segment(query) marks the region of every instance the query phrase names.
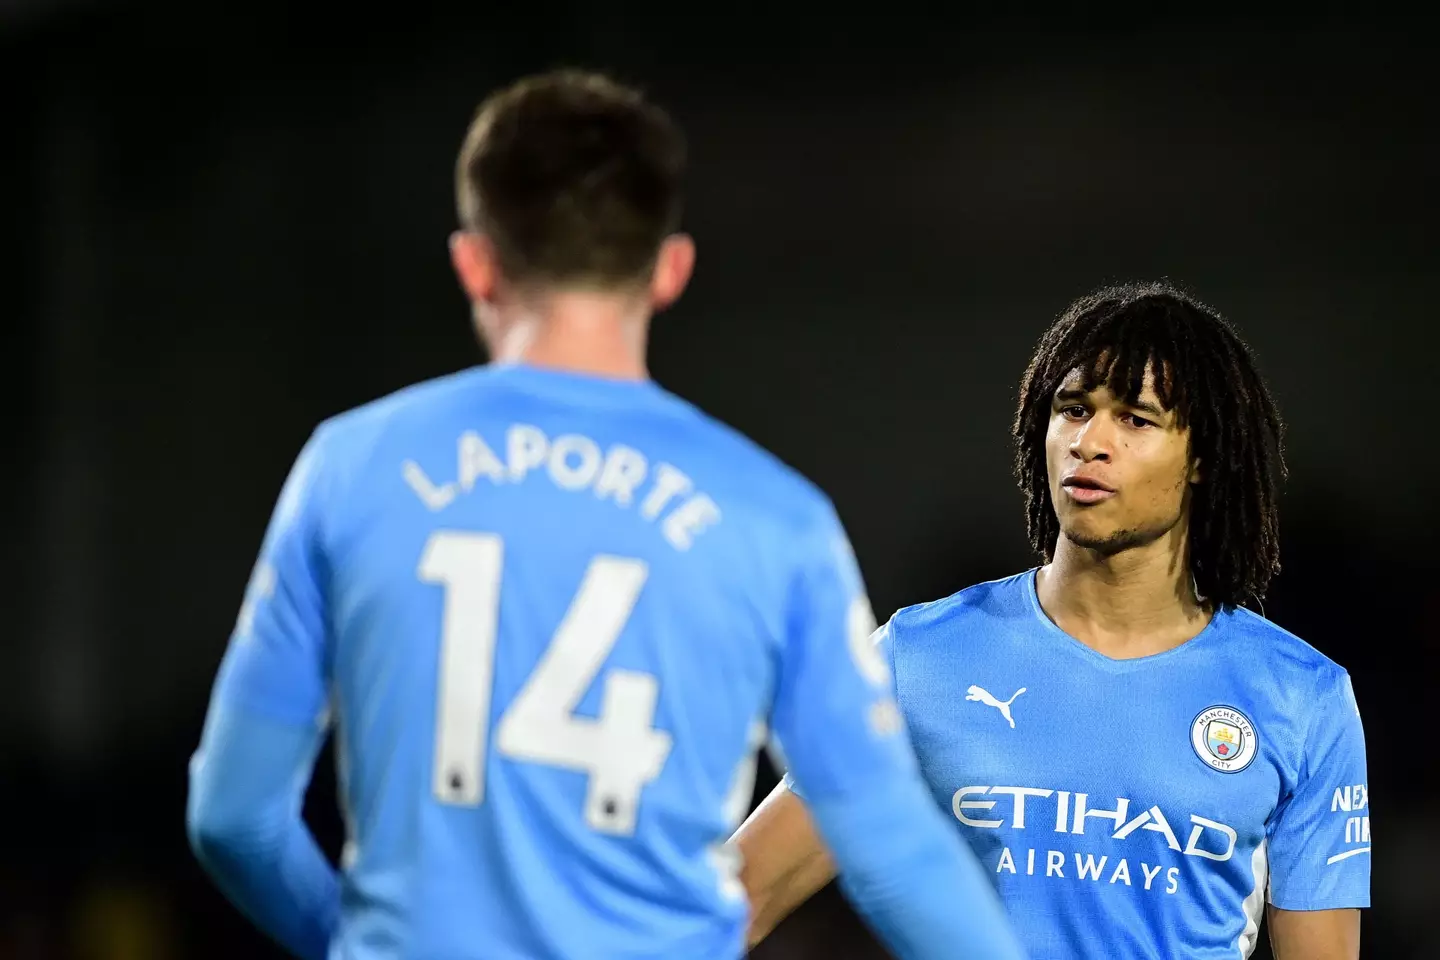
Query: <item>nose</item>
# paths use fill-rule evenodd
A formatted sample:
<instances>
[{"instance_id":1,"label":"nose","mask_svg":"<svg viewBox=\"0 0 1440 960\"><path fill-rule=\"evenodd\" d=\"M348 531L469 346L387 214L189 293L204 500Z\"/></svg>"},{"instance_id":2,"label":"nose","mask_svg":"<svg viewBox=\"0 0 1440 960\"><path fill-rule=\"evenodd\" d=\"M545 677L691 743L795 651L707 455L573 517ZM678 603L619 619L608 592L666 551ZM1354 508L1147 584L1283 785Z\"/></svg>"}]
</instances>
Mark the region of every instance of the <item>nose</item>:
<instances>
[{"instance_id":1,"label":"nose","mask_svg":"<svg viewBox=\"0 0 1440 960\"><path fill-rule=\"evenodd\" d=\"M1070 455L1086 463L1094 461L1107 462L1111 459L1111 452L1113 445L1113 430L1108 417L1101 415L1094 415L1079 425L1070 442Z\"/></svg>"}]
</instances>

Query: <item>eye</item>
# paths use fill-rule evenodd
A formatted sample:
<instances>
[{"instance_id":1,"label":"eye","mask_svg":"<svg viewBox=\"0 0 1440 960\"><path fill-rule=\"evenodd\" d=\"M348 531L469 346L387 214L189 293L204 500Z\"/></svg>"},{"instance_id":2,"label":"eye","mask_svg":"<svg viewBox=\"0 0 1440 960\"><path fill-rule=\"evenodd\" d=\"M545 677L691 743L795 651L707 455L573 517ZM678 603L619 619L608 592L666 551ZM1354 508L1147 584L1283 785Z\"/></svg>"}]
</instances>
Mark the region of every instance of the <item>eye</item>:
<instances>
[{"instance_id":1,"label":"eye","mask_svg":"<svg viewBox=\"0 0 1440 960\"><path fill-rule=\"evenodd\" d=\"M1061 408L1059 412L1065 418L1071 420L1077 420L1082 419L1088 415L1088 411L1083 405L1073 404Z\"/></svg>"},{"instance_id":2,"label":"eye","mask_svg":"<svg viewBox=\"0 0 1440 960\"><path fill-rule=\"evenodd\" d=\"M1132 413L1126 413L1123 418L1136 428L1143 428L1155 426L1154 422L1148 420Z\"/></svg>"}]
</instances>

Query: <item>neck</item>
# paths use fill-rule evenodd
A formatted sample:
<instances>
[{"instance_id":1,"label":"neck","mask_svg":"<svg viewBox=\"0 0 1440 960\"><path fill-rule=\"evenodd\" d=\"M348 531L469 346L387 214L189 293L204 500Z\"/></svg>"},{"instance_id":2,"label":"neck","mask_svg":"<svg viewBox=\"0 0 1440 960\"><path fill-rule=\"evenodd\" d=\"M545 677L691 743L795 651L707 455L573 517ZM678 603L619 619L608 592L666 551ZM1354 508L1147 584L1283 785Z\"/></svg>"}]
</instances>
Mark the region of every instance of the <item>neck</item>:
<instances>
[{"instance_id":1,"label":"neck","mask_svg":"<svg viewBox=\"0 0 1440 960\"><path fill-rule=\"evenodd\" d=\"M1064 631L1107 657L1123 659L1152 655L1182 644L1197 635L1210 622L1211 610L1196 597L1189 565L1187 532L1182 523L1154 542L1109 554L1078 545L1061 534L1051 563L1037 573L1037 594L1044 612Z\"/></svg>"},{"instance_id":2,"label":"neck","mask_svg":"<svg viewBox=\"0 0 1440 960\"><path fill-rule=\"evenodd\" d=\"M650 375L645 361L649 308L642 300L602 293L570 292L546 295L539 303L512 303L494 306L497 335L485 338L490 342L493 362L502 364L521 363L533 366L623 380L645 380Z\"/></svg>"}]
</instances>

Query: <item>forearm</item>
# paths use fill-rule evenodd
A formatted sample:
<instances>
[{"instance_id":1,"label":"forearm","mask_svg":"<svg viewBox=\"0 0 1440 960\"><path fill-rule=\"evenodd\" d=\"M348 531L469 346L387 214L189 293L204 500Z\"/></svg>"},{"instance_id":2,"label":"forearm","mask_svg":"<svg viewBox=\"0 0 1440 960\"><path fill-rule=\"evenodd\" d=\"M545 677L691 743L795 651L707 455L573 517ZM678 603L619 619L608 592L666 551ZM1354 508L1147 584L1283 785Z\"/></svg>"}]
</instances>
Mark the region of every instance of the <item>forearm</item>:
<instances>
[{"instance_id":1,"label":"forearm","mask_svg":"<svg viewBox=\"0 0 1440 960\"><path fill-rule=\"evenodd\" d=\"M339 879L305 826L297 820L284 824L259 824L215 830L202 819L192 822L191 841L196 857L227 898L261 929L295 955L306 960L324 960L339 915Z\"/></svg>"},{"instance_id":2,"label":"forearm","mask_svg":"<svg viewBox=\"0 0 1440 960\"><path fill-rule=\"evenodd\" d=\"M816 831L814 823L798 796L782 783L771 792L737 830L731 842L739 848L742 866L740 875L751 909L747 945L752 947L768 936L779 923L835 876L834 863Z\"/></svg>"},{"instance_id":3,"label":"forearm","mask_svg":"<svg viewBox=\"0 0 1440 960\"><path fill-rule=\"evenodd\" d=\"M187 832L196 857L222 892L259 927L295 955L306 960L323 960L339 917L339 881L335 872L302 820L301 802L318 741L316 732L219 710L212 712L201 748L191 765L191 784L187 815Z\"/></svg>"},{"instance_id":4,"label":"forearm","mask_svg":"<svg viewBox=\"0 0 1440 960\"><path fill-rule=\"evenodd\" d=\"M1003 960L1024 957L995 890L973 855L944 820L920 786L907 780L859 800L810 802L810 808L840 869L841 887L901 959L954 957L959 947L965 955Z\"/></svg>"},{"instance_id":5,"label":"forearm","mask_svg":"<svg viewBox=\"0 0 1440 960\"><path fill-rule=\"evenodd\" d=\"M801 859L780 872L766 872L747 863L741 874L741 880L750 896L751 914L746 946L754 947L773 931L776 926L835 877L835 864L825 849L817 845Z\"/></svg>"}]
</instances>

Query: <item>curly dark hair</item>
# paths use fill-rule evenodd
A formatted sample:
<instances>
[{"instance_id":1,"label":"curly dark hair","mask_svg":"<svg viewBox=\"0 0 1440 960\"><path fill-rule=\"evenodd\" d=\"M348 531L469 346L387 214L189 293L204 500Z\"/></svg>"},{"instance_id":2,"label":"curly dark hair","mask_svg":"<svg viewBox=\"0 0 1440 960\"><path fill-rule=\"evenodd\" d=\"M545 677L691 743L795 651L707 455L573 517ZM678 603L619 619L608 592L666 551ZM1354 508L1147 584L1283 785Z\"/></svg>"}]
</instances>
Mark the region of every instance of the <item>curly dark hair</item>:
<instances>
[{"instance_id":1,"label":"curly dark hair","mask_svg":"<svg viewBox=\"0 0 1440 960\"><path fill-rule=\"evenodd\" d=\"M1022 380L1012 430L1015 476L1025 498L1028 536L1034 549L1050 562L1061 530L1049 492L1045 442L1055 390L1073 370L1084 371L1086 391L1104 385L1127 402L1137 402L1148 369L1157 371L1155 390L1164 408L1174 411L1179 427L1190 429L1190 455L1203 463L1203 475L1190 504L1190 563L1200 594L1223 609L1262 598L1272 576L1279 571L1278 498L1286 473L1283 457L1283 421L1247 345L1218 312L1166 282L1112 286L1075 301L1041 337Z\"/></svg>"}]
</instances>

